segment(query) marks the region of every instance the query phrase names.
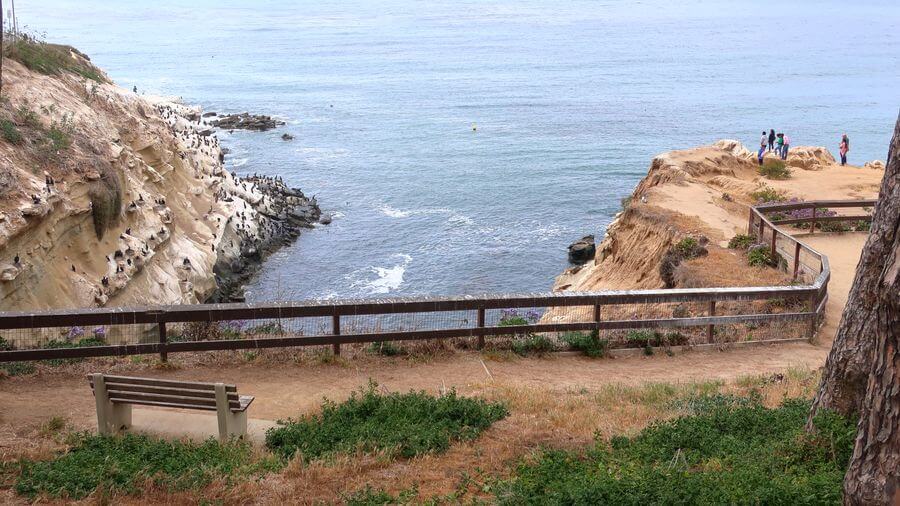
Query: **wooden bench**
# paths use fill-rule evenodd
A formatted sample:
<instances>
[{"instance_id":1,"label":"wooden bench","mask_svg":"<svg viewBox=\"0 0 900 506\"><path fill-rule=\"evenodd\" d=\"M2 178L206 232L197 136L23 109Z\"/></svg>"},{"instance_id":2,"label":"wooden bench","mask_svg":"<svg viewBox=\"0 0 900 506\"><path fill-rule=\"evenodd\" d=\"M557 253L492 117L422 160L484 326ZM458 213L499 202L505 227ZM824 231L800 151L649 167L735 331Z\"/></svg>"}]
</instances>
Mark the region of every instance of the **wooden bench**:
<instances>
[{"instance_id":1,"label":"wooden bench","mask_svg":"<svg viewBox=\"0 0 900 506\"><path fill-rule=\"evenodd\" d=\"M246 411L255 397L238 395L236 386L219 383L209 383L107 375L96 373L87 376L95 397L99 432L103 434L117 434L132 426L131 405L142 405L213 411L217 412L219 439L226 440L232 437L243 437L247 430L247 418Z\"/></svg>"}]
</instances>

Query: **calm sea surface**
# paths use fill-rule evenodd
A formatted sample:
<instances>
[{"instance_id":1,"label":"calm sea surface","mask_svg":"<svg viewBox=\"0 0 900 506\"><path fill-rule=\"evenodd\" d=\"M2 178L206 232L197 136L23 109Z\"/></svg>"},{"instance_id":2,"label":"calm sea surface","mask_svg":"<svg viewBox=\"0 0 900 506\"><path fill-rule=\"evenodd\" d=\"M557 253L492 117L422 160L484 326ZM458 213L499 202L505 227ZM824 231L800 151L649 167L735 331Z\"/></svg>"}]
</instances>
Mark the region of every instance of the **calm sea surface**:
<instances>
[{"instance_id":1,"label":"calm sea surface","mask_svg":"<svg viewBox=\"0 0 900 506\"><path fill-rule=\"evenodd\" d=\"M335 222L304 234L296 243L274 255L248 291L249 300L546 290L566 265L565 246L586 233L601 235L656 153L731 137L753 146L763 128L787 131L795 144L826 145L834 152L842 131L852 137L851 163L884 158L900 102L900 3L894 0L872 2L702 1L456 1L362 2L350 0L297 1L29 1L17 4L19 23L84 51L119 84L150 93L178 95L211 111L267 113L283 117L289 124L275 132L222 134L230 170L278 175L317 198ZM290 143L279 139L284 131L296 136Z\"/></svg>"}]
</instances>

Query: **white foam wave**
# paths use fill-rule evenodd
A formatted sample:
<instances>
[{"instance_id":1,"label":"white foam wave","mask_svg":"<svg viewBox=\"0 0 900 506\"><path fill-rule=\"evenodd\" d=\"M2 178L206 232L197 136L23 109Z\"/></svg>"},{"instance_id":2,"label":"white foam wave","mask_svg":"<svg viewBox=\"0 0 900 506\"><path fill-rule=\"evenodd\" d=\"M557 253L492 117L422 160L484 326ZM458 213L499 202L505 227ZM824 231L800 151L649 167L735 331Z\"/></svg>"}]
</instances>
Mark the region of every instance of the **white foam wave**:
<instances>
[{"instance_id":1,"label":"white foam wave","mask_svg":"<svg viewBox=\"0 0 900 506\"><path fill-rule=\"evenodd\" d=\"M386 294L399 288L404 283L404 275L407 267L412 260L412 256L405 254L397 254L391 256L401 262L390 267L384 267L374 266L358 271L352 273L347 277L354 278L361 278L353 281L350 287L359 288L369 294ZM374 273L375 278L371 279Z\"/></svg>"},{"instance_id":2,"label":"white foam wave","mask_svg":"<svg viewBox=\"0 0 900 506\"><path fill-rule=\"evenodd\" d=\"M247 164L249 160L249 158L234 158L236 159L231 159L230 163L231 167L238 168L243 166Z\"/></svg>"},{"instance_id":3,"label":"white foam wave","mask_svg":"<svg viewBox=\"0 0 900 506\"><path fill-rule=\"evenodd\" d=\"M412 213L409 211L405 211L396 209L388 205L383 205L378 208L382 213L389 217L396 218L405 218L411 216Z\"/></svg>"},{"instance_id":4,"label":"white foam wave","mask_svg":"<svg viewBox=\"0 0 900 506\"><path fill-rule=\"evenodd\" d=\"M412 216L427 215L447 215L448 222L455 225L474 225L474 219L459 213L452 209L446 208L429 208L406 210L395 208L387 204L383 204L377 208L380 212L389 217L396 218L407 218Z\"/></svg>"}]
</instances>

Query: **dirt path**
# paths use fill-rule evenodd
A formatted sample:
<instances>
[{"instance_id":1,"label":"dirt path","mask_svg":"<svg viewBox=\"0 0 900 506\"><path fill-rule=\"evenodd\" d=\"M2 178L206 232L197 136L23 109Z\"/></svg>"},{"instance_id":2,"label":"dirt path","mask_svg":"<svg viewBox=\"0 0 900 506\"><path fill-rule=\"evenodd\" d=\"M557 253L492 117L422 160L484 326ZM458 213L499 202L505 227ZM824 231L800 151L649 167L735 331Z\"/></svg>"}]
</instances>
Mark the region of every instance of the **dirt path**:
<instances>
[{"instance_id":1,"label":"dirt path","mask_svg":"<svg viewBox=\"0 0 900 506\"><path fill-rule=\"evenodd\" d=\"M142 370L140 375L166 378L205 381L226 381L237 384L241 392L256 395L251 417L271 420L292 416L315 409L324 397L341 400L372 379L390 391L424 389L430 391L454 387L463 394L489 389L492 381L559 391L586 389L591 390L608 383L683 382L732 379L743 376L771 373L793 367L817 368L828 354L825 348L799 343L736 350L686 353L680 355L592 360L576 356L549 356L542 358L519 358L500 362L483 359L480 353L460 352L425 363L415 363L408 359L379 358L354 362L308 366L277 364L193 368L173 371ZM6 407L0 418L0 424L16 430L36 427L52 416L64 416L78 427L90 427L94 422L94 405L92 395L83 376L67 374L8 379L0 383L0 403Z\"/></svg>"},{"instance_id":2,"label":"dirt path","mask_svg":"<svg viewBox=\"0 0 900 506\"><path fill-rule=\"evenodd\" d=\"M795 236L808 245L828 257L831 271L831 276L828 289L829 298L826 304L826 312L825 321L819 331L819 346L830 346L839 325L842 312L855 276L856 267L868 234L863 232L853 232L838 234L804 234Z\"/></svg>"},{"instance_id":3,"label":"dirt path","mask_svg":"<svg viewBox=\"0 0 900 506\"><path fill-rule=\"evenodd\" d=\"M711 380L732 380L744 376L769 374L793 367L816 369L824 363L854 276L856 264L866 237L864 233L807 235L802 239L829 257L832 271L826 320L817 345L798 343L708 352L692 351L673 356L633 357L593 360L577 356L555 355L537 358L514 358L497 361L479 353L460 351L430 359L367 357L316 365L275 362L191 366L173 370L157 370L142 366L135 368L134 375L203 381L224 381L237 384L241 391L257 397L252 409L252 418L275 420L314 410L324 397L338 401L373 380L392 392L422 389L433 391L453 387L465 394L490 392L494 383L534 387L542 391L563 392L585 389L593 390L610 383L637 384L651 382L680 383ZM25 436L53 416L64 416L75 428L86 429L95 426L94 402L82 372L43 374L0 381L0 403L6 407L0 415L0 434Z\"/></svg>"}]
</instances>

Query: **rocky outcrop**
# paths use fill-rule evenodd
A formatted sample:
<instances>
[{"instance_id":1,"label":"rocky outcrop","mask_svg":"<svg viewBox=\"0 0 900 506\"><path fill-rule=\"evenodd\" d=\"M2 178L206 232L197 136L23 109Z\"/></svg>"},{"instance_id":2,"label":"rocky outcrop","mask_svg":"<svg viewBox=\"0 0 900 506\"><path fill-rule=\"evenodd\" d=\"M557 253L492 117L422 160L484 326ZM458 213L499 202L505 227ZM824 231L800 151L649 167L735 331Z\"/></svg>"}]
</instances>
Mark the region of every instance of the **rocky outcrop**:
<instances>
[{"instance_id":1,"label":"rocky outcrop","mask_svg":"<svg viewBox=\"0 0 900 506\"><path fill-rule=\"evenodd\" d=\"M236 296L240 284L268 252L294 239L301 230L319 221L317 203L281 182L260 177L244 179L224 170L220 142L202 121L202 110L162 97L140 96L107 82L94 82L72 73L49 76L36 73L14 61L3 58L4 103L0 104L0 117L14 125L20 136L15 142L0 137L0 310L13 310L114 305L185 304ZM51 129L64 140L55 145L47 142ZM229 272L221 266L240 267Z\"/></svg>"},{"instance_id":2,"label":"rocky outcrop","mask_svg":"<svg viewBox=\"0 0 900 506\"><path fill-rule=\"evenodd\" d=\"M255 115L245 112L237 114L232 114L221 116L216 119L210 121L210 124L215 127L226 130L239 129L262 131L273 129L285 124L285 122L271 117L267 115Z\"/></svg>"},{"instance_id":3,"label":"rocky outcrop","mask_svg":"<svg viewBox=\"0 0 900 506\"><path fill-rule=\"evenodd\" d=\"M592 235L588 235L571 244L568 248L568 259L570 263L578 265L585 264L593 259L596 251L595 244L595 237Z\"/></svg>"},{"instance_id":4,"label":"rocky outcrop","mask_svg":"<svg viewBox=\"0 0 900 506\"><path fill-rule=\"evenodd\" d=\"M750 194L764 187L772 188L787 196L802 198L861 198L877 195L880 178L877 171L861 171L855 167L840 167L825 148L798 146L789 153L788 164L798 169L788 180L768 180L757 172L756 155L735 140L721 140L712 145L663 153L653 158L646 176L639 182L622 211L607 225L605 236L597 246L593 261L568 269L556 279L553 290L589 291L594 290L678 287L683 264L704 263L703 267L692 269L691 286L725 286L748 283L747 266L745 261L733 258L733 251L726 248L729 238L746 231L748 206L755 202ZM686 245L702 246L702 251L682 252ZM548 318L566 318L565 314L552 313ZM829 171L827 177L806 171Z\"/></svg>"}]
</instances>

